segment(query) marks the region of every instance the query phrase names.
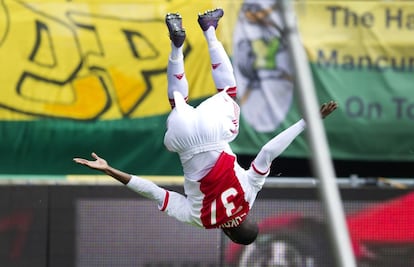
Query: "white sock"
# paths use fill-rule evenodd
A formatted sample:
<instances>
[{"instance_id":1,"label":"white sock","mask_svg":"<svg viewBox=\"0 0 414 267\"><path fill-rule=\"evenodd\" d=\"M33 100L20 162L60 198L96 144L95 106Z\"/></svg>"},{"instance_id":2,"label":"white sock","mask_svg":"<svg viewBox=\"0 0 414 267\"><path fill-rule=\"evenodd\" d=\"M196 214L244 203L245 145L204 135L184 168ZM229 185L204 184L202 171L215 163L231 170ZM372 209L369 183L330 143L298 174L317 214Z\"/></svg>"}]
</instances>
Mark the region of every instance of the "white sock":
<instances>
[{"instance_id":1,"label":"white sock","mask_svg":"<svg viewBox=\"0 0 414 267\"><path fill-rule=\"evenodd\" d=\"M209 47L213 47L218 41L216 34L215 28L213 27L209 27L208 30L203 32L204 35L207 41L207 43Z\"/></svg>"},{"instance_id":2,"label":"white sock","mask_svg":"<svg viewBox=\"0 0 414 267\"><path fill-rule=\"evenodd\" d=\"M171 45L171 49L170 58L173 60L175 60L183 58L183 46L177 48L172 42Z\"/></svg>"}]
</instances>

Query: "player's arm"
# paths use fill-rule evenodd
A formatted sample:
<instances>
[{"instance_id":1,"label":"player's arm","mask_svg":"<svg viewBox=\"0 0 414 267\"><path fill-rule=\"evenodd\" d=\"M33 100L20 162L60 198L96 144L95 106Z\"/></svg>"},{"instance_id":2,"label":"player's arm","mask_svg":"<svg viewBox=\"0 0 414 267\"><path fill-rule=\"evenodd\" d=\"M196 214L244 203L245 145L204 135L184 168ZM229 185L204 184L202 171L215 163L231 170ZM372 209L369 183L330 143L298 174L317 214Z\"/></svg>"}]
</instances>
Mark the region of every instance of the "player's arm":
<instances>
[{"instance_id":1,"label":"player's arm","mask_svg":"<svg viewBox=\"0 0 414 267\"><path fill-rule=\"evenodd\" d=\"M77 163L88 167L92 169L100 171L114 178L119 181L125 185L130 189L138 193L144 197L156 201L160 209L163 210L167 208L168 201L170 193L166 190L164 188L160 187L151 181L137 176L126 173L113 167L108 164L106 160L100 157L95 153L90 154L96 160L89 160L81 158L74 158L73 160Z\"/></svg>"},{"instance_id":2,"label":"player's arm","mask_svg":"<svg viewBox=\"0 0 414 267\"><path fill-rule=\"evenodd\" d=\"M74 158L73 160L77 163L102 172L114 178L125 185L130 181L131 177L131 175L120 170L114 168L109 165L106 160L100 157L95 153L94 152L90 155L96 160L91 161L86 159L80 158Z\"/></svg>"},{"instance_id":3,"label":"player's arm","mask_svg":"<svg viewBox=\"0 0 414 267\"><path fill-rule=\"evenodd\" d=\"M252 165L255 170L260 173L267 173L273 160L286 150L286 149L293 141L298 135L302 133L306 126L304 119L300 119L300 120L288 128L283 131L279 134L266 143L256 157ZM321 105L320 112L322 119L326 118L329 115L335 110L339 107L335 101L331 101Z\"/></svg>"}]
</instances>

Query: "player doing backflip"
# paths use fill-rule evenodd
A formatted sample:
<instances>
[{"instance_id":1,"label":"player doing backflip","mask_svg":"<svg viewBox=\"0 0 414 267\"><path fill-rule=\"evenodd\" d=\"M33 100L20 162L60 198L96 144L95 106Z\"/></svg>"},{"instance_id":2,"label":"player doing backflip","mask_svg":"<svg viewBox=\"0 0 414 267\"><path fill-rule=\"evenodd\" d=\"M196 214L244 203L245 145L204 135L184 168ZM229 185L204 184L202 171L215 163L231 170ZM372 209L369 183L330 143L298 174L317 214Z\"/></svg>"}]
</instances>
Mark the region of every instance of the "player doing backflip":
<instances>
[{"instance_id":1,"label":"player doing backflip","mask_svg":"<svg viewBox=\"0 0 414 267\"><path fill-rule=\"evenodd\" d=\"M184 70L183 45L187 34L182 26L182 17L178 14L167 14L165 20L169 33L172 48L169 57L167 70L168 96L172 109L167 120L167 128L164 138L164 144L169 151L178 153L183 169L185 195L165 189L139 176L129 174L112 167L102 158L92 152L93 161L74 157L75 162L103 172L119 181L145 197L156 201L160 210L182 222L207 229L220 228L233 242L246 245L254 242L258 234L258 227L254 220L249 217L249 212L268 175L272 161L285 150L288 146L306 127L303 118L264 145L248 169L244 169L238 164L236 156L232 151L229 143L235 139L239 130L239 105L234 101L237 91L236 83L231 62L215 32L223 13L223 9L214 9L198 15L198 21L207 42L211 62L213 79L218 92L195 107L188 105L188 84ZM332 101L322 106L320 115L324 118L337 108L336 103Z\"/></svg>"}]
</instances>

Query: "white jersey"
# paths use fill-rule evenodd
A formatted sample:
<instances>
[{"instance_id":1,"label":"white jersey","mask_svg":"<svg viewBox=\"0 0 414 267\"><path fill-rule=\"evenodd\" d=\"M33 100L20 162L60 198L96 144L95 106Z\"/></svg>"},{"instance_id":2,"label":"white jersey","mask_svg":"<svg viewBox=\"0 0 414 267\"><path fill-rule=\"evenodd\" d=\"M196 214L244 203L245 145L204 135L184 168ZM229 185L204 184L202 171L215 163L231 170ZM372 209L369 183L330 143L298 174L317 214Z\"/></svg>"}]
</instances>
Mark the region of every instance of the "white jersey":
<instances>
[{"instance_id":1,"label":"white jersey","mask_svg":"<svg viewBox=\"0 0 414 267\"><path fill-rule=\"evenodd\" d=\"M243 221L248 213L251 206L261 185L255 186L253 190L246 176L246 171L237 164L236 159L228 144L237 136L239 127L239 106L224 90L207 99L196 108L190 107L179 93L174 92L175 107L168 119L164 143L168 150L178 153L184 169L185 179L184 186L186 198L174 192L168 192L160 209L179 220L206 228L233 227Z\"/></svg>"},{"instance_id":2,"label":"white jersey","mask_svg":"<svg viewBox=\"0 0 414 267\"><path fill-rule=\"evenodd\" d=\"M237 164L235 156L223 151L215 165L207 175L198 181L193 181L185 178L184 187L186 197L175 192L167 191L163 204L159 206L161 210L181 221L197 226L207 228L226 228L238 226L246 217L256 198L258 192L262 187L267 174L256 173L252 168L246 171Z\"/></svg>"}]
</instances>

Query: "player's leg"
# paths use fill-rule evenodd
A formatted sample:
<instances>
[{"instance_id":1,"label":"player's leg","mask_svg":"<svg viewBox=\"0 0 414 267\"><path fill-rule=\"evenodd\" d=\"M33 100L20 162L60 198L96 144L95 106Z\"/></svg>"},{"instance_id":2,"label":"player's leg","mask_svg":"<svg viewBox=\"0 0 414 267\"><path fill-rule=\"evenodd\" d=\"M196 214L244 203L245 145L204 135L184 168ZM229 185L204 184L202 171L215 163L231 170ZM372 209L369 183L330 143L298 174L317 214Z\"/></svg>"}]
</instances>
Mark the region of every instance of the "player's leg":
<instances>
[{"instance_id":1,"label":"player's leg","mask_svg":"<svg viewBox=\"0 0 414 267\"><path fill-rule=\"evenodd\" d=\"M217 38L216 33L216 29L218 25L219 20L224 14L223 9L214 9L203 13L198 15L198 22L202 30L207 41L212 69L213 80L218 91L222 91L223 89L227 88L227 92L231 97L236 98L236 83L233 70L230 59L227 54L221 42Z\"/></svg>"},{"instance_id":2,"label":"player's leg","mask_svg":"<svg viewBox=\"0 0 414 267\"><path fill-rule=\"evenodd\" d=\"M302 119L296 123L291 126L273 138L264 145L252 163L251 166L255 172L263 175L269 172L272 161L281 154L306 127L305 121Z\"/></svg>"},{"instance_id":3,"label":"player's leg","mask_svg":"<svg viewBox=\"0 0 414 267\"><path fill-rule=\"evenodd\" d=\"M182 20L181 16L177 13L167 13L165 20L169 33L169 37L171 41L171 51L169 57L167 69L168 95L169 101L172 109L175 106L173 92L178 91L182 94L186 101L188 100L188 82L185 75L183 49L183 45L186 35L184 28L182 26Z\"/></svg>"}]
</instances>

